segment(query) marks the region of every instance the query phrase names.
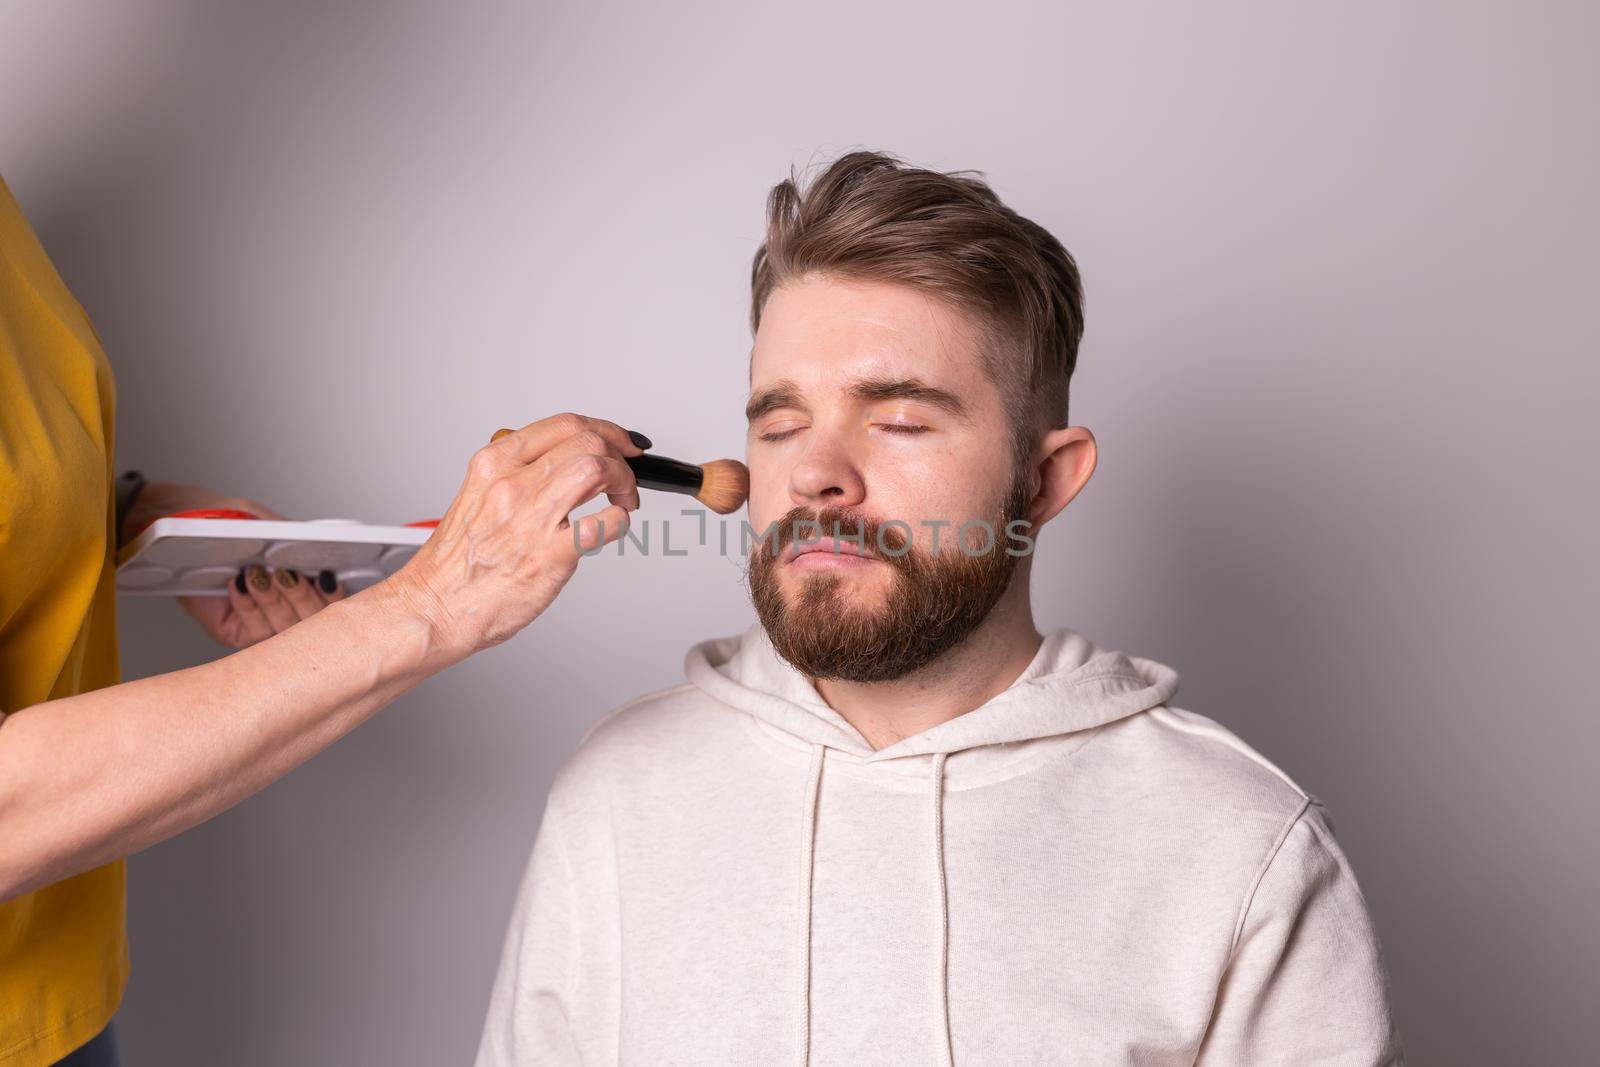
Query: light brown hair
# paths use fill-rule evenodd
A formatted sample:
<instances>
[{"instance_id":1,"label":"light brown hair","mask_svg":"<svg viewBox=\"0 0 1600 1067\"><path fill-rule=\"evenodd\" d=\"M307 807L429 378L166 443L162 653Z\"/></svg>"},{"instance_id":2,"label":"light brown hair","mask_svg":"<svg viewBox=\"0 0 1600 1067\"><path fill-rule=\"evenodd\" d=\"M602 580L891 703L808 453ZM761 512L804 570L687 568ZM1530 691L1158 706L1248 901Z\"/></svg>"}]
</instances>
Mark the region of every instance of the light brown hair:
<instances>
[{"instance_id":1,"label":"light brown hair","mask_svg":"<svg viewBox=\"0 0 1600 1067\"><path fill-rule=\"evenodd\" d=\"M797 173L772 188L767 199L767 234L752 263L751 329L757 331L766 300L777 287L815 272L840 277L901 283L940 298L971 315L984 339L985 368L1002 392L1012 428L1015 459L1025 462L1039 432L1068 424L1069 384L1083 330L1083 293L1076 263L1061 243L1045 229L1006 207L976 171L938 172L912 167L884 152L853 151L838 158L803 188Z\"/></svg>"}]
</instances>

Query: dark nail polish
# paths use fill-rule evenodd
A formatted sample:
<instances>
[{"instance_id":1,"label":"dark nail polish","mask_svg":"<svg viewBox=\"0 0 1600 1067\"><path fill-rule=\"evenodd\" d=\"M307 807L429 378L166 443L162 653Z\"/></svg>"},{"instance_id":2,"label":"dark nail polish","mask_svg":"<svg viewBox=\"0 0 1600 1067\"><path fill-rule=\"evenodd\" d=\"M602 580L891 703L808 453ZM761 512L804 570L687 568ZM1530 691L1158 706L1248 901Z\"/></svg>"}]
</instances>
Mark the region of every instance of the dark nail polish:
<instances>
[{"instance_id":1,"label":"dark nail polish","mask_svg":"<svg viewBox=\"0 0 1600 1067\"><path fill-rule=\"evenodd\" d=\"M300 577L299 573L292 569L284 569L277 572L277 578L280 585L287 589L292 589L299 583Z\"/></svg>"},{"instance_id":2,"label":"dark nail polish","mask_svg":"<svg viewBox=\"0 0 1600 1067\"><path fill-rule=\"evenodd\" d=\"M647 436L632 430L626 430L627 433L632 443L637 447L641 449L648 449L652 447L652 442Z\"/></svg>"},{"instance_id":3,"label":"dark nail polish","mask_svg":"<svg viewBox=\"0 0 1600 1067\"><path fill-rule=\"evenodd\" d=\"M266 569L258 566L251 568L249 579L250 583L259 591L266 592L271 586L271 578Z\"/></svg>"},{"instance_id":4,"label":"dark nail polish","mask_svg":"<svg viewBox=\"0 0 1600 1067\"><path fill-rule=\"evenodd\" d=\"M336 590L336 581L334 573L330 570L322 570L318 575L317 581L319 589L324 593L331 594Z\"/></svg>"},{"instance_id":5,"label":"dark nail polish","mask_svg":"<svg viewBox=\"0 0 1600 1067\"><path fill-rule=\"evenodd\" d=\"M236 590L243 595L246 591L246 573L244 569L240 569L233 583Z\"/></svg>"}]
</instances>

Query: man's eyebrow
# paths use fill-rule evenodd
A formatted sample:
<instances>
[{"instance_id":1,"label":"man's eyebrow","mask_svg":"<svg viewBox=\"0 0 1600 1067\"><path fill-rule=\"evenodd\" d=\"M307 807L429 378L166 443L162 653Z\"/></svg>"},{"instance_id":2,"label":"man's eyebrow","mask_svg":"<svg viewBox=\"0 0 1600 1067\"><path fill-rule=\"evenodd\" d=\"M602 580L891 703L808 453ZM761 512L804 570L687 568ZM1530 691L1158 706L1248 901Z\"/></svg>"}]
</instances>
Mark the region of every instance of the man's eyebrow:
<instances>
[{"instance_id":1,"label":"man's eyebrow","mask_svg":"<svg viewBox=\"0 0 1600 1067\"><path fill-rule=\"evenodd\" d=\"M905 379L874 378L860 380L852 384L849 392L858 399L869 402L892 399L904 399L922 403L941 409L950 414L964 419L968 417L967 407L957 395L944 389L929 385L915 378Z\"/></svg>"},{"instance_id":2,"label":"man's eyebrow","mask_svg":"<svg viewBox=\"0 0 1600 1067\"><path fill-rule=\"evenodd\" d=\"M801 390L793 381L785 379L752 395L746 406L746 420L752 422L769 412L783 407L803 407Z\"/></svg>"},{"instance_id":3,"label":"man's eyebrow","mask_svg":"<svg viewBox=\"0 0 1600 1067\"><path fill-rule=\"evenodd\" d=\"M957 395L947 390L926 384L918 379L871 378L856 380L849 388L850 395L860 401L871 402L894 399L904 399L927 404L964 419L969 418L966 405ZM786 407L805 408L802 391L793 381L785 379L752 395L746 407L747 421L753 422L771 411Z\"/></svg>"}]
</instances>

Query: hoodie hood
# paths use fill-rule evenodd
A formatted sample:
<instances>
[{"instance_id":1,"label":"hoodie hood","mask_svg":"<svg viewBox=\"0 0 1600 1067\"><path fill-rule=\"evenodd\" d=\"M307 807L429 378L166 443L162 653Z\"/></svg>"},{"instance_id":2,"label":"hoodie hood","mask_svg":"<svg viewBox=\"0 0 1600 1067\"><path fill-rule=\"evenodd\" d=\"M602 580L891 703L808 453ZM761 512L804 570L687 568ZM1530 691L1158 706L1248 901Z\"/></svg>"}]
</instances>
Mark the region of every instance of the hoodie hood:
<instances>
[{"instance_id":1,"label":"hoodie hood","mask_svg":"<svg viewBox=\"0 0 1600 1067\"><path fill-rule=\"evenodd\" d=\"M869 763L909 757L946 754L1086 731L1169 702L1178 689L1178 674L1160 662L1102 649L1070 629L1048 633L1030 664L1007 689L972 711L876 751L857 731L824 701L811 681L778 655L762 627L757 623L741 635L702 642L689 650L684 666L688 680L716 700L802 742L845 753Z\"/></svg>"}]
</instances>

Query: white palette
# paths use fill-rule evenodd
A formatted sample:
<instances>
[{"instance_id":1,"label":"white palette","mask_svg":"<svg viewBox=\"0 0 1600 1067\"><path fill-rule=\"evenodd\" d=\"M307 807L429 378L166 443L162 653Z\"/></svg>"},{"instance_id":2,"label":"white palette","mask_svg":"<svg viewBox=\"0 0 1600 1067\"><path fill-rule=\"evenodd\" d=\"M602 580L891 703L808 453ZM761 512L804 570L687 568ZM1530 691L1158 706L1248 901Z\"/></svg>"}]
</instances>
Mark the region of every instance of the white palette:
<instances>
[{"instance_id":1,"label":"white palette","mask_svg":"<svg viewBox=\"0 0 1600 1067\"><path fill-rule=\"evenodd\" d=\"M173 596L223 596L240 570L257 564L269 568L291 568L314 577L322 570L332 570L346 589L352 593L377 582L398 570L434 532L430 527L370 525L343 519L288 521L212 518L160 518L122 548L118 555L117 590L126 595Z\"/></svg>"}]
</instances>

